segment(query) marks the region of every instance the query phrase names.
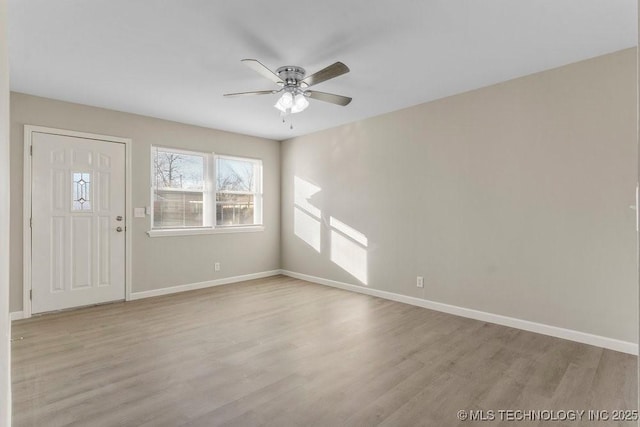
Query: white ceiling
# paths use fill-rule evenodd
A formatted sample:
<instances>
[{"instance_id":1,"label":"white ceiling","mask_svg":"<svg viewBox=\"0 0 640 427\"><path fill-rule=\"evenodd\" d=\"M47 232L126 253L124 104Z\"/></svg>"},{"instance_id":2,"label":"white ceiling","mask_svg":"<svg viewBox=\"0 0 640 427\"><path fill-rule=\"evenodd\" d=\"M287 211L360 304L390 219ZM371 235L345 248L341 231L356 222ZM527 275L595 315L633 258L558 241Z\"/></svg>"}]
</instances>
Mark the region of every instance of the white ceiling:
<instances>
[{"instance_id":1,"label":"white ceiling","mask_svg":"<svg viewBox=\"0 0 640 427\"><path fill-rule=\"evenodd\" d=\"M9 41L12 90L36 95L280 140L324 129L637 45L636 0L304 0L293 1L127 0L9 0ZM278 95L223 99L222 93L271 89L275 85L239 62L244 58L256 58L273 70L282 65L300 65L310 74L338 60L348 65L352 72L320 84L313 89L354 97L350 106L342 107L313 100L307 111L293 116L294 130L281 122L278 111L272 106Z\"/></svg>"}]
</instances>

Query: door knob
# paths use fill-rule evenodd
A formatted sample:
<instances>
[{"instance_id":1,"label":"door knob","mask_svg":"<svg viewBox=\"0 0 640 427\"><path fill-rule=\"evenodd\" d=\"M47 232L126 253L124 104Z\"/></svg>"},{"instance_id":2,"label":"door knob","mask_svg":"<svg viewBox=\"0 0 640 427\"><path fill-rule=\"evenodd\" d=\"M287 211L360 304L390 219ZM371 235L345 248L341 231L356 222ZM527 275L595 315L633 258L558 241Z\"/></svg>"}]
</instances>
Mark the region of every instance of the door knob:
<instances>
[{"instance_id":1,"label":"door knob","mask_svg":"<svg viewBox=\"0 0 640 427\"><path fill-rule=\"evenodd\" d=\"M117 216L116 219L116 221L122 221L123 219L123 217L121 216Z\"/></svg>"},{"instance_id":2,"label":"door knob","mask_svg":"<svg viewBox=\"0 0 640 427\"><path fill-rule=\"evenodd\" d=\"M123 230L123 228L119 226L119 227L116 228L117 233L118 232L122 232Z\"/></svg>"}]
</instances>

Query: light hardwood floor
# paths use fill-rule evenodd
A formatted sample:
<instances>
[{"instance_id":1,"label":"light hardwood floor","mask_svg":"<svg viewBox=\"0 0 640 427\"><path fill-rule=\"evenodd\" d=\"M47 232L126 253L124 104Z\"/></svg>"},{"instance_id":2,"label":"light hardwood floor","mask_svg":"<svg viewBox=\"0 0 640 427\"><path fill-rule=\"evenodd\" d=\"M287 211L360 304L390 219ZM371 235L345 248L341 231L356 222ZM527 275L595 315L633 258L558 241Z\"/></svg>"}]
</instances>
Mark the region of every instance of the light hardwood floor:
<instances>
[{"instance_id":1,"label":"light hardwood floor","mask_svg":"<svg viewBox=\"0 0 640 427\"><path fill-rule=\"evenodd\" d=\"M212 426L223 425L246 426L406 426L535 425L539 423L461 422L456 419L457 410L546 409L636 409L637 395L636 358L625 354L313 284L281 276L132 302L111 304L43 316L13 323L13 343L13 378L14 426ZM548 425L636 425L612 423L553 423Z\"/></svg>"}]
</instances>

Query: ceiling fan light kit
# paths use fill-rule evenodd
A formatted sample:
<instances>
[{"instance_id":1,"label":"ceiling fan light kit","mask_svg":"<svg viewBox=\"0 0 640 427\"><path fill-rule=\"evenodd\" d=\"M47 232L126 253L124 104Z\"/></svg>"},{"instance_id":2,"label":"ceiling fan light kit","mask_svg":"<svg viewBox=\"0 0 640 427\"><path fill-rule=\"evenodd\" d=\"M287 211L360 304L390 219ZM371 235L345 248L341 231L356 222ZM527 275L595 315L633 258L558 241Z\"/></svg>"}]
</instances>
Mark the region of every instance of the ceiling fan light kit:
<instances>
[{"instance_id":1,"label":"ceiling fan light kit","mask_svg":"<svg viewBox=\"0 0 640 427\"><path fill-rule=\"evenodd\" d=\"M306 89L311 86L339 76L349 72L349 68L341 62L337 62L307 77L304 68L297 66L284 66L277 69L275 73L255 59L243 59L242 62L263 76L280 86L279 90L273 90L246 92L225 94L226 97L273 94L284 92L273 106L281 112L281 116L303 112L309 105L307 98L310 98L343 106L348 105L353 98L322 92L313 91Z\"/></svg>"},{"instance_id":2,"label":"ceiling fan light kit","mask_svg":"<svg viewBox=\"0 0 640 427\"><path fill-rule=\"evenodd\" d=\"M291 93L287 92L285 92L277 101L274 107L281 111L282 113L286 113L288 109L289 111L293 105L293 97Z\"/></svg>"},{"instance_id":3,"label":"ceiling fan light kit","mask_svg":"<svg viewBox=\"0 0 640 427\"><path fill-rule=\"evenodd\" d=\"M304 111L309 105L309 103L302 92L296 93L295 96L293 91L285 91L275 104L274 107L280 111L281 111L281 115L285 115L298 113Z\"/></svg>"}]
</instances>

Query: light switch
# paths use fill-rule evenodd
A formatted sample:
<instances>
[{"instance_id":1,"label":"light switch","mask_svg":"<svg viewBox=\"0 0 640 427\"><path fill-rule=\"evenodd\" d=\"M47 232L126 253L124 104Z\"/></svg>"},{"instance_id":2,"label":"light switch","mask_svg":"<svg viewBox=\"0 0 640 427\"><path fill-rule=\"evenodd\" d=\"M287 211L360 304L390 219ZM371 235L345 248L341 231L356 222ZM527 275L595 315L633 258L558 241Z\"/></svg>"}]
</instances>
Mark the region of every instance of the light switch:
<instances>
[{"instance_id":1,"label":"light switch","mask_svg":"<svg viewBox=\"0 0 640 427\"><path fill-rule=\"evenodd\" d=\"M134 217L137 218L144 218L145 216L145 208L143 207L141 208L134 208Z\"/></svg>"}]
</instances>

